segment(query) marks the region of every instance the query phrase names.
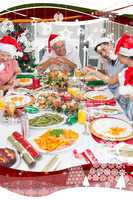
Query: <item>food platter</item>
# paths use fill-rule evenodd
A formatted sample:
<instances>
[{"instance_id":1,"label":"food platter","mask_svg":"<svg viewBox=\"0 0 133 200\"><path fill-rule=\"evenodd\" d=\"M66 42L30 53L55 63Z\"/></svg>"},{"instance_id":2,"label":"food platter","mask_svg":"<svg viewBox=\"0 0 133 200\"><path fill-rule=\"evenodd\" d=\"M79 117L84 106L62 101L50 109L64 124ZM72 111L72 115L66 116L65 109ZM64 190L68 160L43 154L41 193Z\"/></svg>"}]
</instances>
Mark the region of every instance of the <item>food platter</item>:
<instances>
[{"instance_id":1,"label":"food platter","mask_svg":"<svg viewBox=\"0 0 133 200\"><path fill-rule=\"evenodd\" d=\"M78 133L73 130L69 128L61 129L62 128L58 129L49 129L39 136L37 137L33 137L29 139L32 144L39 152L44 153L59 153L63 151L69 150L71 148L75 145L76 145L80 138L80 137L79 133Z\"/></svg>"},{"instance_id":2,"label":"food platter","mask_svg":"<svg viewBox=\"0 0 133 200\"><path fill-rule=\"evenodd\" d=\"M32 84L32 78L17 78L18 85L24 87L28 86Z\"/></svg>"},{"instance_id":3,"label":"food platter","mask_svg":"<svg viewBox=\"0 0 133 200\"><path fill-rule=\"evenodd\" d=\"M133 133L132 126L125 121L121 119L110 117L104 117L95 120L91 122L90 127L91 133L95 136L101 139L111 141L124 141L133 138Z\"/></svg>"},{"instance_id":4,"label":"food platter","mask_svg":"<svg viewBox=\"0 0 133 200\"><path fill-rule=\"evenodd\" d=\"M18 164L19 166L21 160L20 156L16 150L14 148L10 147L0 146L0 156L4 156L1 158L5 160L4 168L5 167L14 168L18 167ZM7 167L6 165L7 162ZM1 166L1 162L0 164ZM11 160L8 160L9 159Z\"/></svg>"},{"instance_id":5,"label":"food platter","mask_svg":"<svg viewBox=\"0 0 133 200\"><path fill-rule=\"evenodd\" d=\"M5 96L5 101L8 103L14 104L17 108L19 107L23 107L28 105L32 105L34 102L34 97L30 95L22 94L15 94L11 95Z\"/></svg>"},{"instance_id":6,"label":"food platter","mask_svg":"<svg viewBox=\"0 0 133 200\"><path fill-rule=\"evenodd\" d=\"M96 101L98 100L99 102L99 100L103 101L107 101L113 98L113 95L111 93L107 93L103 91L97 91L99 92L95 91L90 91L92 92L88 92L86 95L86 98Z\"/></svg>"},{"instance_id":7,"label":"food platter","mask_svg":"<svg viewBox=\"0 0 133 200\"><path fill-rule=\"evenodd\" d=\"M97 113L107 115L116 115L121 113L122 111L121 112L120 108L112 106L107 105L103 105L96 108Z\"/></svg>"},{"instance_id":8,"label":"food platter","mask_svg":"<svg viewBox=\"0 0 133 200\"><path fill-rule=\"evenodd\" d=\"M23 94L24 95L33 93L30 91L32 90L26 89L28 88L19 87L15 89L15 93L18 94Z\"/></svg>"},{"instance_id":9,"label":"food platter","mask_svg":"<svg viewBox=\"0 0 133 200\"><path fill-rule=\"evenodd\" d=\"M44 111L46 112L42 112L32 115L29 116L29 127L32 128L38 129L43 128L43 129L46 128L51 128L57 126L63 125L66 121L66 116L62 114L60 114L56 112Z\"/></svg>"}]
</instances>

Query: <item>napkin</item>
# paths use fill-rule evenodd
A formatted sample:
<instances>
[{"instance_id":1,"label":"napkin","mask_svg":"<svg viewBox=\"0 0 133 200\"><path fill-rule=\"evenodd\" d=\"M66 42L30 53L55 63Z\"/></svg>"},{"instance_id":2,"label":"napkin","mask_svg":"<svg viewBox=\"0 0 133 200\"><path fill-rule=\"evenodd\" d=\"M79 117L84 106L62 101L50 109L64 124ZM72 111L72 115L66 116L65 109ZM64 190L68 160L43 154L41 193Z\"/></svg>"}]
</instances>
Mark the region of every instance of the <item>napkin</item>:
<instances>
[{"instance_id":1,"label":"napkin","mask_svg":"<svg viewBox=\"0 0 133 200\"><path fill-rule=\"evenodd\" d=\"M113 98L109 100L91 100L91 99L86 101L85 103L87 107L92 107L102 105L108 105L115 106L116 104L116 100Z\"/></svg>"},{"instance_id":2,"label":"napkin","mask_svg":"<svg viewBox=\"0 0 133 200\"><path fill-rule=\"evenodd\" d=\"M78 159L83 158L84 158L87 163L90 164L94 165L94 164L98 163L98 161L96 157L94 155L90 149L86 149L83 151L79 153L78 152L76 149L72 151L74 152L73 153L75 157L76 158L80 158Z\"/></svg>"},{"instance_id":3,"label":"napkin","mask_svg":"<svg viewBox=\"0 0 133 200\"><path fill-rule=\"evenodd\" d=\"M59 163L60 163L58 155L56 155L52 157L45 166L42 171L47 172L51 171L55 171L58 167Z\"/></svg>"}]
</instances>

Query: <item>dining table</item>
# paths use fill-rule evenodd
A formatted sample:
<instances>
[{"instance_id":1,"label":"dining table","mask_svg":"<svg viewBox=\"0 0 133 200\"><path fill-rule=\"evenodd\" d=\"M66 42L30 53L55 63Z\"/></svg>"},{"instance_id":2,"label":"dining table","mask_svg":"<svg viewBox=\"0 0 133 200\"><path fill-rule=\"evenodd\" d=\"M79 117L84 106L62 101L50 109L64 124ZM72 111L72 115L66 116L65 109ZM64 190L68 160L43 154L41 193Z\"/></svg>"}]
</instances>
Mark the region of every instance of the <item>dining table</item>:
<instances>
[{"instance_id":1,"label":"dining table","mask_svg":"<svg viewBox=\"0 0 133 200\"><path fill-rule=\"evenodd\" d=\"M12 167L8 168L1 168L4 172L8 174L8 180L13 176L10 174L18 174L14 176L21 182L21 177L25 176L24 180L26 181L26 177L34 177L28 180L37 181L35 177L37 177L42 181L43 176L47 177L49 182L50 177L50 184L54 185L54 180L56 180L56 186L59 184L59 188L74 186L79 184L81 186L83 183L85 177L88 177L88 181L92 182L92 186L100 181L103 184L105 176L106 175L110 181L113 176L112 184L115 176L117 179L122 176L128 177L130 172L130 178L132 183L133 160L129 159L125 156L120 156L118 150L121 145L125 144L130 147L133 143L133 137L126 141L111 141L102 139L97 137L92 133L91 128L92 121L104 118L118 119L123 121L129 125L132 129L132 122L128 118L123 110L111 92L108 87L103 87L103 93L113 97L117 104L111 106L120 112L113 114L109 115L101 113L97 118L96 112L100 106L91 106L87 104L85 108L87 113L87 119L85 125L77 121L73 124L69 124L65 122L63 124L55 126L56 128L61 129L69 129L75 131L79 136L77 141L71 145L64 148L56 150L52 152L45 151L41 151L36 147L34 143L34 139L46 132L49 128L46 127L36 128L28 126L28 129L26 133L25 138L28 142L32 144L35 149L40 152L40 157L35 164L36 165L31 166L27 165L21 154L17 154L17 161ZM14 132L22 133L22 125L21 120L17 120L13 119L9 121L2 119L0 121L0 148L5 147L14 148L7 138ZM35 114L27 113L28 118L35 116ZM64 176L67 176L66 180L60 181ZM88 94L93 91L84 91ZM43 190L41 194L47 193ZM128 186L131 191L132 186ZM93 116L93 120L89 118ZM75 182L71 181L75 178ZM106 184L110 182L106 180ZM61 183L57 184L58 180ZM105 170L107 172L104 174ZM99 91L96 92L99 94ZM106 186L110 186L109 184Z\"/></svg>"}]
</instances>

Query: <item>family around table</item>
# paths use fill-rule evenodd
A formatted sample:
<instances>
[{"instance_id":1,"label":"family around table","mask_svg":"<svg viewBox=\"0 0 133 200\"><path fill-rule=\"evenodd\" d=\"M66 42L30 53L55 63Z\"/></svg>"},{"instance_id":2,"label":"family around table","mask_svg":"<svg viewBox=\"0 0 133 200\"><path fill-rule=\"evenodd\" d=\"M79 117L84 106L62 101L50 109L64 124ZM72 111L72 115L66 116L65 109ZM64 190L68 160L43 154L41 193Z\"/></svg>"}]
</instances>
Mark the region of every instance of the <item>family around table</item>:
<instances>
[{"instance_id":1,"label":"family around table","mask_svg":"<svg viewBox=\"0 0 133 200\"><path fill-rule=\"evenodd\" d=\"M133 120L133 35L129 35L124 33L116 43L114 48L111 41L109 38L102 38L95 44L94 49L98 55L100 55L103 64L100 70L93 66L87 66L82 69L84 73L91 76L94 75L98 78L108 83L109 88L114 95L125 112L131 121ZM60 70L69 72L73 71L77 68L82 68L79 56L76 52L76 50L71 47L67 47L67 41L58 34L51 34L48 39L48 52L46 52L37 68L36 68L39 74L46 70ZM17 62L16 57L17 53L22 51L21 47L15 39L10 36L4 36L0 41L0 90L3 90L5 92L11 89L15 84L16 79L16 75L20 73L21 71Z\"/></svg>"}]
</instances>

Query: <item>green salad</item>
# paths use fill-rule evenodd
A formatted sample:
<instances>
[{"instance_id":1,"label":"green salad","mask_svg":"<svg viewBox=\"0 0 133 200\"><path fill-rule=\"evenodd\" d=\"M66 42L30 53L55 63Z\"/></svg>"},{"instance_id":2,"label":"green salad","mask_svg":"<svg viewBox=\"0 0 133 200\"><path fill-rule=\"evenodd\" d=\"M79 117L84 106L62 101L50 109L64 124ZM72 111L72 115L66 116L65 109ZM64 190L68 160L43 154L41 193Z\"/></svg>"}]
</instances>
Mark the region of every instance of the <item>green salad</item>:
<instances>
[{"instance_id":1,"label":"green salad","mask_svg":"<svg viewBox=\"0 0 133 200\"><path fill-rule=\"evenodd\" d=\"M64 118L61 116L57 114L48 113L38 116L35 117L29 120L29 125L35 127L43 127L53 125L59 124L59 123L63 122Z\"/></svg>"}]
</instances>

